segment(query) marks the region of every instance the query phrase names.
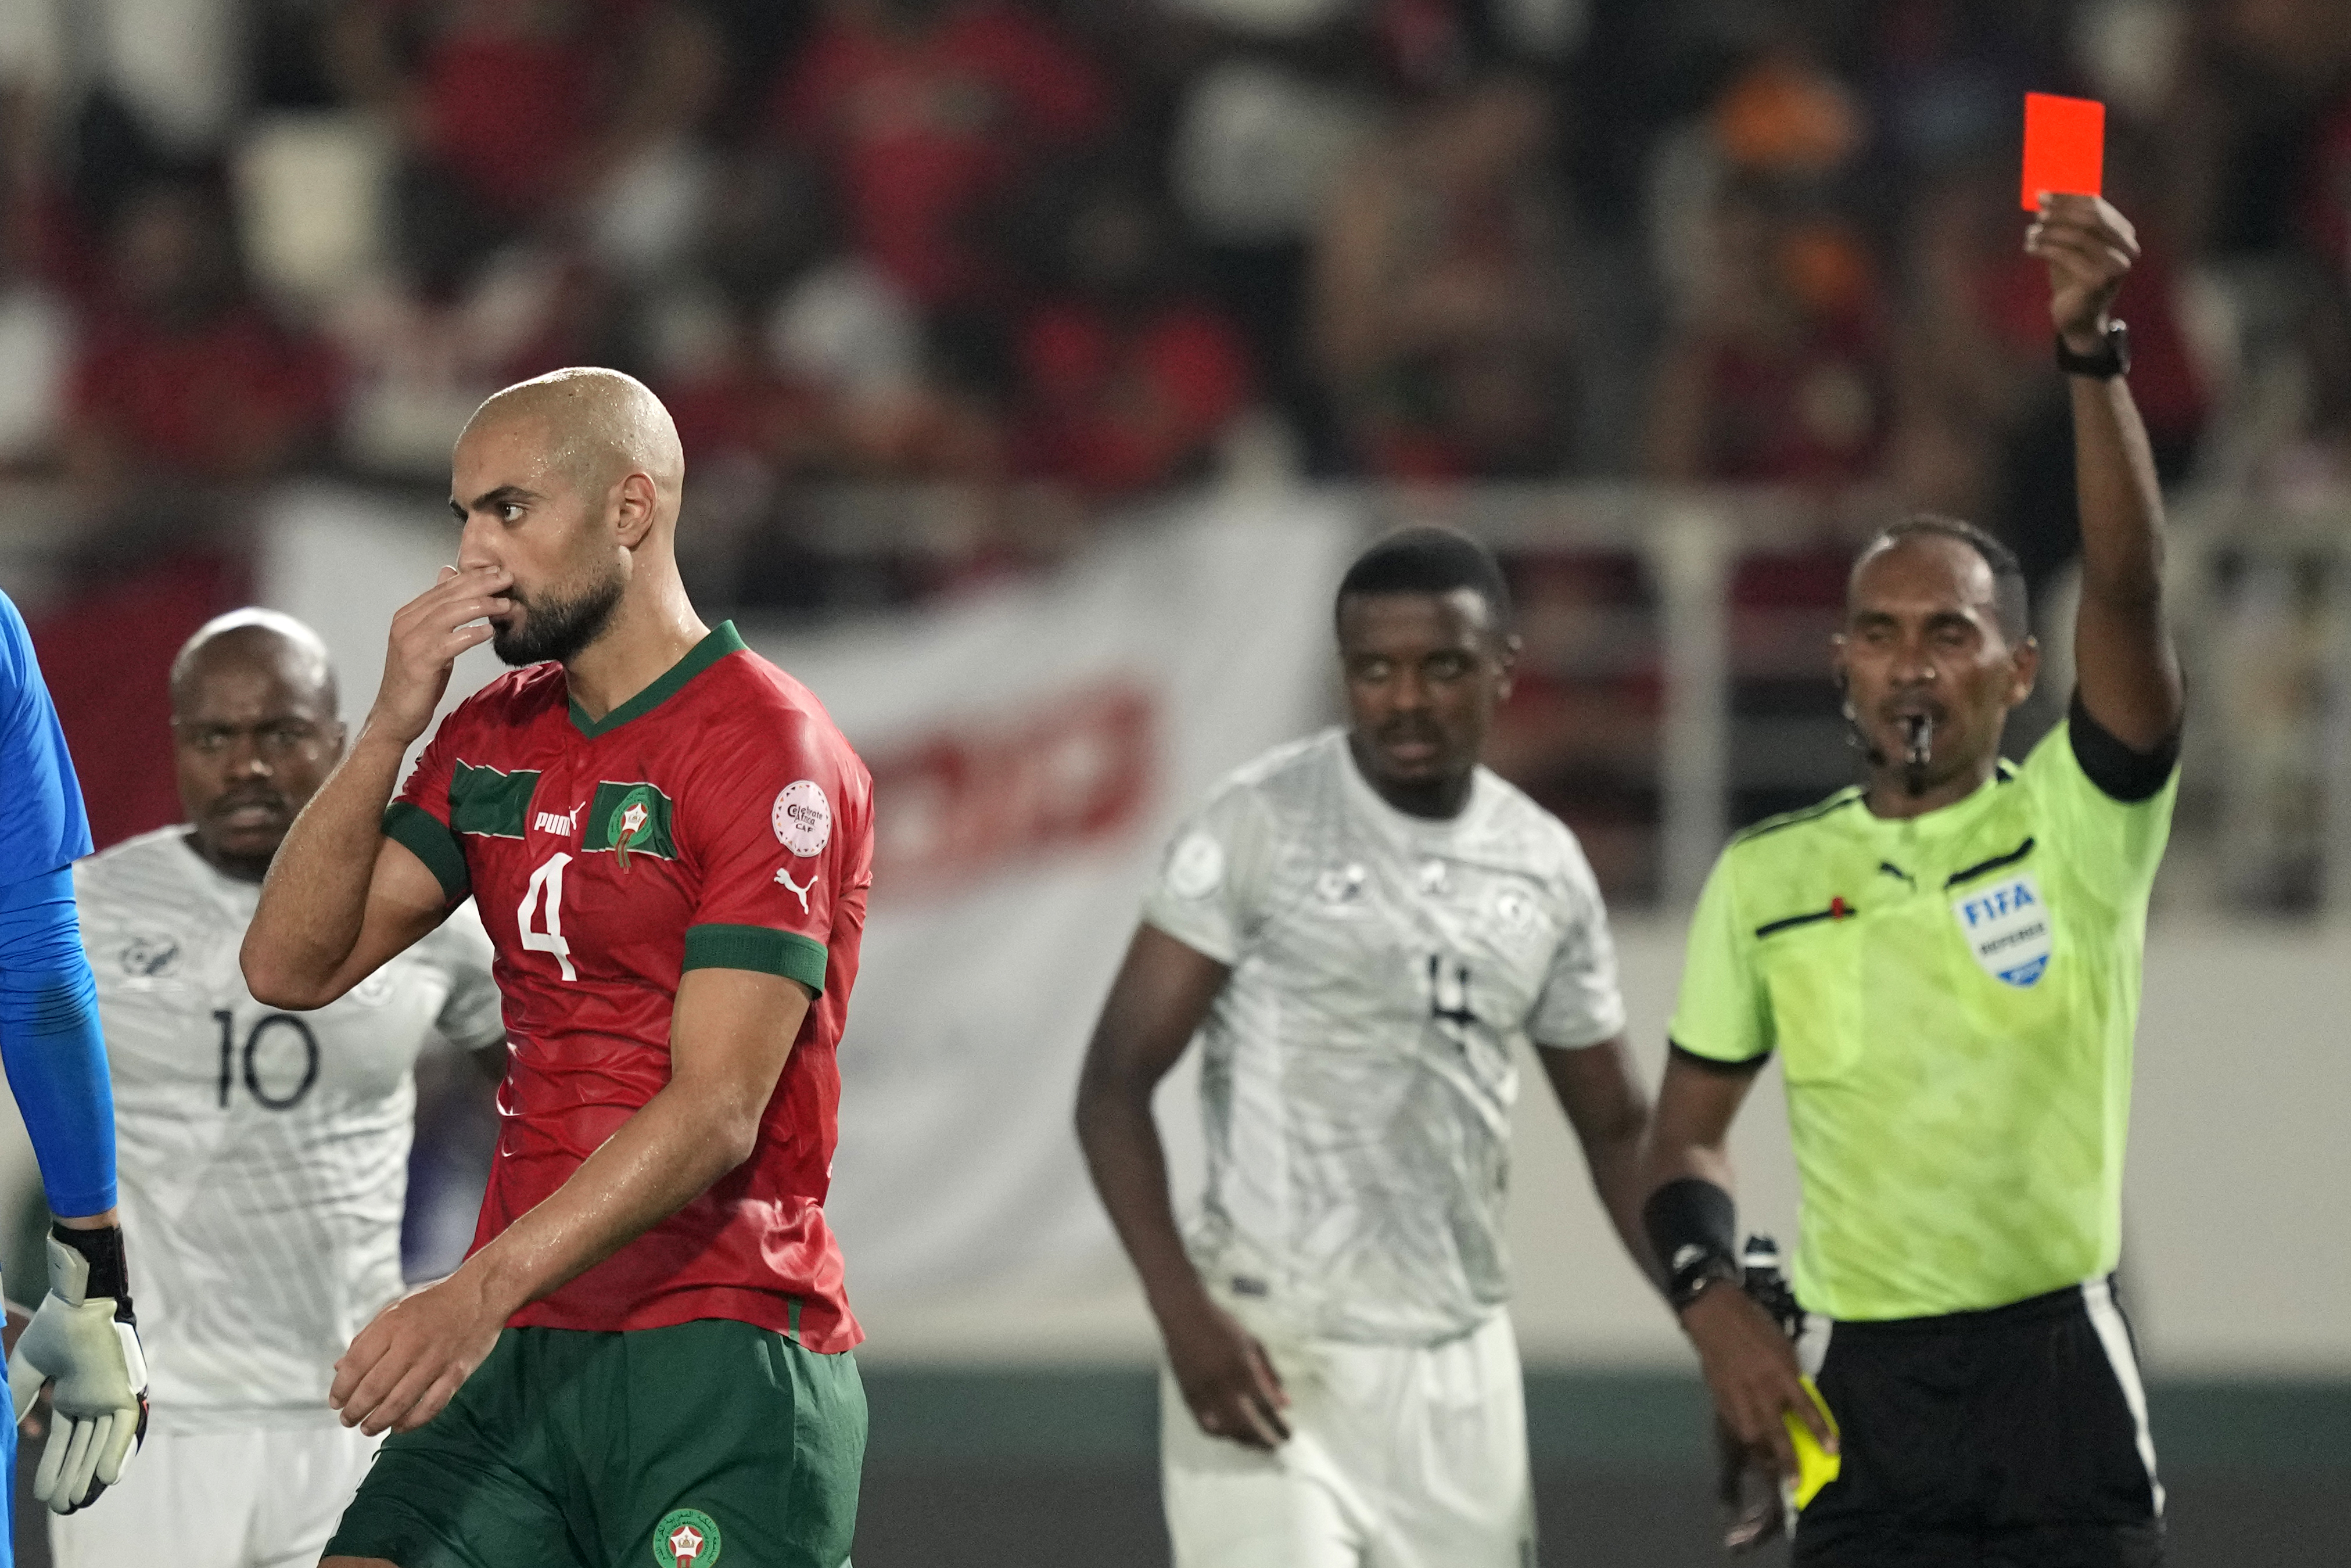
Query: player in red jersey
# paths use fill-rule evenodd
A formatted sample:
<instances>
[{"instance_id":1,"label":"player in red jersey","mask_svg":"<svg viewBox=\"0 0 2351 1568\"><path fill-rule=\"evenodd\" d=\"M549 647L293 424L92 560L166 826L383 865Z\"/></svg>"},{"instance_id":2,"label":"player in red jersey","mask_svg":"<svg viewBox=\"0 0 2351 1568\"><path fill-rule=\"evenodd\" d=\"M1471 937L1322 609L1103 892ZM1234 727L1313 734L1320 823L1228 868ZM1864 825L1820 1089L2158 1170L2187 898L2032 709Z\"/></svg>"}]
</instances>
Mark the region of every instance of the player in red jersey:
<instances>
[{"instance_id":1,"label":"player in red jersey","mask_svg":"<svg viewBox=\"0 0 2351 1568\"><path fill-rule=\"evenodd\" d=\"M726 1568L841 1568L850 1548L865 1427L841 1259L824 1216L839 1083L834 1056L858 960L872 852L871 777L810 693L694 613L674 560L684 460L668 413L640 383L611 371L572 369L506 389L477 410L455 448L453 507L463 525L457 566L394 617L382 689L347 758L287 833L242 950L250 989L269 1006L311 1009L341 995L473 894L493 941L512 1054L500 1100L502 1128L473 1252L451 1277L384 1309L340 1361L330 1397L346 1423L392 1434L327 1552L328 1568L580 1568L640 1560ZM392 789L406 747L429 727L456 653L486 640L517 666L449 715L395 801Z\"/></svg>"}]
</instances>

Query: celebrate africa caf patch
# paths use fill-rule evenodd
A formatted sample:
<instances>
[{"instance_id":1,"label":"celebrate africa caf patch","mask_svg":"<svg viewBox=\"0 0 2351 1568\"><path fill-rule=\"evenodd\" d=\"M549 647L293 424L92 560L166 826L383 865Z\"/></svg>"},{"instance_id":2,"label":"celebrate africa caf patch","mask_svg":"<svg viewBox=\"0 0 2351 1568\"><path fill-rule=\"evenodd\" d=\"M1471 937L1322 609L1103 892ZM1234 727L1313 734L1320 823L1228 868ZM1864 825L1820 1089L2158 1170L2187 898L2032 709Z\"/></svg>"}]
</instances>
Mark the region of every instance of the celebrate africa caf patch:
<instances>
[{"instance_id":1,"label":"celebrate africa caf patch","mask_svg":"<svg viewBox=\"0 0 2351 1568\"><path fill-rule=\"evenodd\" d=\"M831 807L823 789L815 780L803 779L786 786L775 800L771 813L771 826L779 841L797 858L811 858L821 852L829 841L832 824Z\"/></svg>"},{"instance_id":2,"label":"celebrate africa caf patch","mask_svg":"<svg viewBox=\"0 0 2351 1568\"><path fill-rule=\"evenodd\" d=\"M652 1542L654 1561L664 1568L711 1568L719 1561L722 1542L719 1528L710 1517L697 1510L680 1508L668 1512L655 1528Z\"/></svg>"}]
</instances>

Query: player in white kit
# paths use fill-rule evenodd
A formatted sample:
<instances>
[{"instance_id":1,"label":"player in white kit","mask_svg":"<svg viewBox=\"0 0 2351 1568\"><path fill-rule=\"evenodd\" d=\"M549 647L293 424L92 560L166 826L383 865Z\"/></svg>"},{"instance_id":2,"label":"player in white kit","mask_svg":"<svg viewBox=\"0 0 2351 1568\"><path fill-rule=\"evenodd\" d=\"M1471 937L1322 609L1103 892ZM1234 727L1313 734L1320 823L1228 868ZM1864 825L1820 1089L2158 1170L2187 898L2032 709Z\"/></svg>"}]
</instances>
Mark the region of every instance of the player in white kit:
<instances>
[{"instance_id":1,"label":"player in white kit","mask_svg":"<svg viewBox=\"0 0 2351 1568\"><path fill-rule=\"evenodd\" d=\"M1077 1121L1096 1184L1142 1280L1168 1352L1162 1402L1163 1494L1177 1568L1521 1568L1533 1563L1533 1523L1520 1365L1509 1317L1503 1219L1517 1041L1530 1039L1583 1146L1598 1192L1636 1265L1655 1276L1640 1235L1636 1157L1648 1111L1626 1059L1611 939L1596 883L1570 830L1477 761L1515 653L1506 586L1490 554L1461 535L1416 528L1374 545L1346 574L1336 617L1352 724L1267 754L1228 779L1176 836L1087 1054ZM1209 1166L1202 1218L1189 1239L1179 1238L1149 1098L1196 1031Z\"/></svg>"},{"instance_id":2,"label":"player in white kit","mask_svg":"<svg viewBox=\"0 0 2351 1568\"><path fill-rule=\"evenodd\" d=\"M469 905L342 1000L311 1013L274 1012L251 999L237 958L266 867L294 817L340 758L343 737L327 653L310 630L285 617L251 610L218 619L196 633L173 667L172 693L178 781L188 824L135 837L81 864L76 886L114 1082L122 1221L138 1260L141 1325L151 1374L152 1422L141 1458L100 1508L52 1520L57 1568L266 1568L315 1563L380 1441L342 1427L325 1402L334 1363L358 1331L402 1290L400 1238L415 1100L413 1063L436 1034L465 1049L504 1050L489 944Z\"/></svg>"}]
</instances>

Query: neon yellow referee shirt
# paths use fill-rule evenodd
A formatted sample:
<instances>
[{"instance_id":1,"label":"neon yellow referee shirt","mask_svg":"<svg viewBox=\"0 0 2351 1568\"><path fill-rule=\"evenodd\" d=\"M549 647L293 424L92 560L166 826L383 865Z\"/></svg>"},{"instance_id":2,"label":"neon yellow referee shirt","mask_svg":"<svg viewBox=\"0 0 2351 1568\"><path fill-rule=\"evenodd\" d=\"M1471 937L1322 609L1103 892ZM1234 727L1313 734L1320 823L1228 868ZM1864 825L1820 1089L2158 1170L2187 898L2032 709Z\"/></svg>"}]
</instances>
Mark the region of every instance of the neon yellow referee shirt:
<instances>
[{"instance_id":1,"label":"neon yellow referee shirt","mask_svg":"<svg viewBox=\"0 0 2351 1568\"><path fill-rule=\"evenodd\" d=\"M1781 1053L1802 1193L1794 1289L1807 1309L1847 1321L1906 1318L1991 1308L2109 1272L2119 1258L2121 1185L2147 899L2173 815L2177 769L2137 801L2111 797L2085 773L2069 736L2090 725L2089 745L2118 746L2076 707L2026 758L1962 800L1912 820L1874 817L1856 789L1740 833L1718 860L1695 913L1671 1040L1685 1053L1731 1065Z\"/></svg>"}]
</instances>

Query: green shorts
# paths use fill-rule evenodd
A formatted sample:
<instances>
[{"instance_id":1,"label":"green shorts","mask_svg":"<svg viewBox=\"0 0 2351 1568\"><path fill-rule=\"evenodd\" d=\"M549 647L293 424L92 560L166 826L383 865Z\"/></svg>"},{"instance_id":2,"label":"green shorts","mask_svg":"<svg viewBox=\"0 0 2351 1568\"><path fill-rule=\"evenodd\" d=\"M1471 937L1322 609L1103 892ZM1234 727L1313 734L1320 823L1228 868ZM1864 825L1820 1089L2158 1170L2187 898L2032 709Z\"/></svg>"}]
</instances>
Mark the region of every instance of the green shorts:
<instances>
[{"instance_id":1,"label":"green shorts","mask_svg":"<svg viewBox=\"0 0 2351 1568\"><path fill-rule=\"evenodd\" d=\"M845 1568L851 1549L866 1429L865 1398L852 1356L814 1354L783 1334L731 1320L702 1320L659 1329L613 1333L510 1327L443 1412L420 1429L387 1438L325 1553L382 1558L406 1568Z\"/></svg>"}]
</instances>

